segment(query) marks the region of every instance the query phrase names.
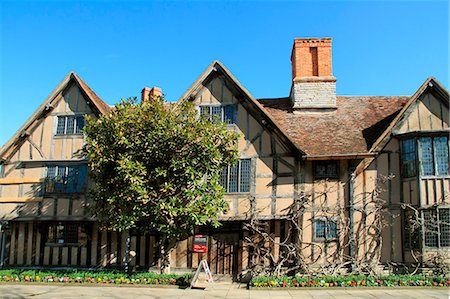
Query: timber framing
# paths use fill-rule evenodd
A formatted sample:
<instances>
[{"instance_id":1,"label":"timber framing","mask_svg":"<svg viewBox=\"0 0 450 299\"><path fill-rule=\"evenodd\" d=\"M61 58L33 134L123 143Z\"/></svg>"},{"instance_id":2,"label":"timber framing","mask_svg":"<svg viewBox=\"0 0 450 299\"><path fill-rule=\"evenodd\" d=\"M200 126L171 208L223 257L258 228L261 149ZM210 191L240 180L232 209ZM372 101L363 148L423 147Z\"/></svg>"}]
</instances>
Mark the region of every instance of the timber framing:
<instances>
[{"instance_id":1,"label":"timber framing","mask_svg":"<svg viewBox=\"0 0 450 299\"><path fill-rule=\"evenodd\" d=\"M46 115L52 111L56 102L61 99L63 92L72 84L76 84L85 97L89 100L89 104L100 114L105 114L109 113L110 109L109 105L102 101L95 93L75 72L71 71L64 78L41 105L17 132L0 150L0 159L4 161L8 161L8 157L13 153L15 148L20 144L27 139L30 134L30 132L38 123L44 119Z\"/></svg>"},{"instance_id":2,"label":"timber framing","mask_svg":"<svg viewBox=\"0 0 450 299\"><path fill-rule=\"evenodd\" d=\"M375 158L380 151L384 148L391 138L392 136L399 135L394 129L404 122L411 113L417 102L426 92L429 92L441 100L448 109L450 96L449 92L433 77L429 77L419 88L405 105L395 118L391 122L387 128L374 143L368 152L374 155L373 156L365 159L357 166L356 171L357 174L365 170ZM411 132L406 134L419 134L417 133ZM419 118L419 124L420 122L420 116Z\"/></svg>"},{"instance_id":3,"label":"timber framing","mask_svg":"<svg viewBox=\"0 0 450 299\"><path fill-rule=\"evenodd\" d=\"M286 133L280 129L280 127L276 122L266 111L262 106L241 84L222 63L216 60L211 63L201 75L181 97L178 101L178 105L187 100L192 100L194 95L203 87L205 86L214 78L222 75L231 83L228 86L235 90L236 97L243 107L247 109L253 117L259 121L261 125L267 129L270 132L277 134L283 142L293 153L295 156L302 157L306 154L300 149L299 149Z\"/></svg>"}]
</instances>

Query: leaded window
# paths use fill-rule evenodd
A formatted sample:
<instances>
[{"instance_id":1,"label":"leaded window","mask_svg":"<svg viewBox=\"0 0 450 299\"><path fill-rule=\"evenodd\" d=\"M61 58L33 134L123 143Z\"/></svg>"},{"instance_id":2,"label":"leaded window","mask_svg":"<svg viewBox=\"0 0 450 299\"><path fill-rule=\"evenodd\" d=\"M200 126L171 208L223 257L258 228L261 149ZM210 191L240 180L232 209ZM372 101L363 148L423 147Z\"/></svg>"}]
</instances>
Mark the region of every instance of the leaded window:
<instances>
[{"instance_id":1,"label":"leaded window","mask_svg":"<svg viewBox=\"0 0 450 299\"><path fill-rule=\"evenodd\" d=\"M225 191L230 193L237 192L250 192L250 181L251 163L251 159L242 159L233 166L227 166L221 171L219 179L219 183L224 187Z\"/></svg>"},{"instance_id":2,"label":"leaded window","mask_svg":"<svg viewBox=\"0 0 450 299\"><path fill-rule=\"evenodd\" d=\"M53 224L48 226L47 237L47 242L57 244L74 244L78 243L79 233L79 226L75 223L68 223L61 222Z\"/></svg>"},{"instance_id":3,"label":"leaded window","mask_svg":"<svg viewBox=\"0 0 450 299\"><path fill-rule=\"evenodd\" d=\"M437 137L435 138L434 139L434 154L436 161L436 175L445 175L449 174L449 152L448 137Z\"/></svg>"},{"instance_id":4,"label":"leaded window","mask_svg":"<svg viewBox=\"0 0 450 299\"><path fill-rule=\"evenodd\" d=\"M421 169L422 175L433 175L434 173L433 157L432 146L432 139L428 137L423 137L419 139L420 157Z\"/></svg>"},{"instance_id":5,"label":"leaded window","mask_svg":"<svg viewBox=\"0 0 450 299\"><path fill-rule=\"evenodd\" d=\"M236 105L201 105L200 108L200 115L207 118L208 119L212 120L213 119L217 119L224 122L228 124L236 124Z\"/></svg>"},{"instance_id":6,"label":"leaded window","mask_svg":"<svg viewBox=\"0 0 450 299\"><path fill-rule=\"evenodd\" d=\"M403 177L407 178L414 177L416 174L416 157L415 144L414 139L407 139L402 141L402 171Z\"/></svg>"},{"instance_id":7,"label":"leaded window","mask_svg":"<svg viewBox=\"0 0 450 299\"><path fill-rule=\"evenodd\" d=\"M46 193L80 193L84 191L86 185L87 171L87 165L52 165L47 167L47 174L45 182L45 189Z\"/></svg>"},{"instance_id":8,"label":"leaded window","mask_svg":"<svg viewBox=\"0 0 450 299\"><path fill-rule=\"evenodd\" d=\"M439 248L442 247L450 247L450 209L446 208L438 208L436 209L430 209L422 211L423 215L423 227L424 231L423 235L424 239L424 245L427 247Z\"/></svg>"},{"instance_id":9,"label":"leaded window","mask_svg":"<svg viewBox=\"0 0 450 299\"><path fill-rule=\"evenodd\" d=\"M314 177L317 178L325 179L327 178L331 179L338 178L338 166L337 161L316 161L314 164Z\"/></svg>"},{"instance_id":10,"label":"leaded window","mask_svg":"<svg viewBox=\"0 0 450 299\"><path fill-rule=\"evenodd\" d=\"M333 220L325 218L319 218L314 221L314 236L316 240L329 240L336 239L337 237L337 223Z\"/></svg>"},{"instance_id":11,"label":"leaded window","mask_svg":"<svg viewBox=\"0 0 450 299\"><path fill-rule=\"evenodd\" d=\"M419 138L419 157L421 168L421 174L424 176L444 176L449 174L449 145L447 136L440 136L438 137L423 137Z\"/></svg>"},{"instance_id":12,"label":"leaded window","mask_svg":"<svg viewBox=\"0 0 450 299\"><path fill-rule=\"evenodd\" d=\"M408 178L416 176L418 167L422 176L445 176L449 175L449 141L448 136L437 136L435 137L422 137L415 139L408 139L402 140L402 174L404 178ZM416 139L417 141L417 147L416 144Z\"/></svg>"},{"instance_id":13,"label":"leaded window","mask_svg":"<svg viewBox=\"0 0 450 299\"><path fill-rule=\"evenodd\" d=\"M84 117L82 116L76 116L70 115L72 116L58 116L56 134L59 135L80 134L82 134L82 130L85 124Z\"/></svg>"}]
</instances>

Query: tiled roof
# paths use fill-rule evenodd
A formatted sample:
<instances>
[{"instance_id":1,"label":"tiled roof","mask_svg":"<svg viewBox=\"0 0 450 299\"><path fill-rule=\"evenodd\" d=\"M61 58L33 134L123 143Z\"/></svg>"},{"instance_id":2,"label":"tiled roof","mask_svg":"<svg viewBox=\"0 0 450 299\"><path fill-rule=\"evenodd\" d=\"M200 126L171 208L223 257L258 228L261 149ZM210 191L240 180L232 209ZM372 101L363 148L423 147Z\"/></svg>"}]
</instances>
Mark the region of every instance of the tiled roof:
<instances>
[{"instance_id":1,"label":"tiled roof","mask_svg":"<svg viewBox=\"0 0 450 299\"><path fill-rule=\"evenodd\" d=\"M273 118L281 129L290 137L300 150L304 151L309 156L326 156L360 154L367 153L375 141L384 131L406 103L410 97L404 96L337 96L337 110L330 112L302 114L293 114L289 98L263 99L258 100Z\"/></svg>"}]
</instances>

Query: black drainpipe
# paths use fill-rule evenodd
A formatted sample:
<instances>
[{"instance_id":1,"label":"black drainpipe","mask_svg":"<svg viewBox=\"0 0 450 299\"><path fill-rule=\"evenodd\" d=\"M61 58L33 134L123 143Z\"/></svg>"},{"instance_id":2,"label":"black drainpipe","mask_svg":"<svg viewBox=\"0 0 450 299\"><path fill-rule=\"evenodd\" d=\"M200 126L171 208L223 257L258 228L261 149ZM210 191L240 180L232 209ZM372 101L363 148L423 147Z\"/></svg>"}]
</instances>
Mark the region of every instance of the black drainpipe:
<instances>
[{"instance_id":1,"label":"black drainpipe","mask_svg":"<svg viewBox=\"0 0 450 299\"><path fill-rule=\"evenodd\" d=\"M6 230L8 226L8 222L0 222L0 269L3 269L4 265L5 250L6 244Z\"/></svg>"}]
</instances>

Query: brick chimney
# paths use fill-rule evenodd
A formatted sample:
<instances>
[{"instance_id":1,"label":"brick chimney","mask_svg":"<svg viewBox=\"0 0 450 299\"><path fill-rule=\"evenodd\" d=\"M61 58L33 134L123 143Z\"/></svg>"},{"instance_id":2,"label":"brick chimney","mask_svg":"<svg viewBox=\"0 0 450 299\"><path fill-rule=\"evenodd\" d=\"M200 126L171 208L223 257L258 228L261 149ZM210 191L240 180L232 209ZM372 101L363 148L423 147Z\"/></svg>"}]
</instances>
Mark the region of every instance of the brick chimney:
<instances>
[{"instance_id":1,"label":"brick chimney","mask_svg":"<svg viewBox=\"0 0 450 299\"><path fill-rule=\"evenodd\" d=\"M292 68L292 84L290 97L293 109L295 113L333 111L336 107L336 79L332 74L332 38L295 38L291 56Z\"/></svg>"},{"instance_id":2,"label":"brick chimney","mask_svg":"<svg viewBox=\"0 0 450 299\"><path fill-rule=\"evenodd\" d=\"M162 89L158 87L155 86L151 88L147 87L144 87L141 93L141 102L153 100L152 99L152 98L158 96L162 96Z\"/></svg>"}]
</instances>

